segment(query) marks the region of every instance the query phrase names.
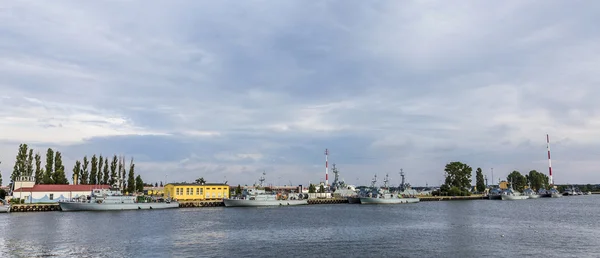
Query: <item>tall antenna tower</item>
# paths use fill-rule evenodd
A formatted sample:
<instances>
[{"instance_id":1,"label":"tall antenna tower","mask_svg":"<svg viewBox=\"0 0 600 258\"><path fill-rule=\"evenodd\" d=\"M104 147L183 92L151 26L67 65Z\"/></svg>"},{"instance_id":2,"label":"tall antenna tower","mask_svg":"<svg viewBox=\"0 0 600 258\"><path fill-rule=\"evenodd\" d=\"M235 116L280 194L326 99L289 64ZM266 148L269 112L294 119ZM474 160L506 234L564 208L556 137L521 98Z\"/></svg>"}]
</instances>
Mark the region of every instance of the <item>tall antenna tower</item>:
<instances>
[{"instance_id":1,"label":"tall antenna tower","mask_svg":"<svg viewBox=\"0 0 600 258\"><path fill-rule=\"evenodd\" d=\"M549 180L551 185L555 185L554 184L552 173L551 162L550 149L549 140L549 136L547 133L547 149L548 155L549 173Z\"/></svg>"},{"instance_id":2,"label":"tall antenna tower","mask_svg":"<svg viewBox=\"0 0 600 258\"><path fill-rule=\"evenodd\" d=\"M329 153L327 148L325 151L325 162L326 160L325 166L326 168L325 173L326 171L325 178L325 186L327 187L329 185L328 182L328 155Z\"/></svg>"},{"instance_id":3,"label":"tall antenna tower","mask_svg":"<svg viewBox=\"0 0 600 258\"><path fill-rule=\"evenodd\" d=\"M262 187L263 185L264 180L265 182L265 177L263 177L267 174L264 172L263 172L261 177L259 179L259 183L260 181L259 186Z\"/></svg>"}]
</instances>

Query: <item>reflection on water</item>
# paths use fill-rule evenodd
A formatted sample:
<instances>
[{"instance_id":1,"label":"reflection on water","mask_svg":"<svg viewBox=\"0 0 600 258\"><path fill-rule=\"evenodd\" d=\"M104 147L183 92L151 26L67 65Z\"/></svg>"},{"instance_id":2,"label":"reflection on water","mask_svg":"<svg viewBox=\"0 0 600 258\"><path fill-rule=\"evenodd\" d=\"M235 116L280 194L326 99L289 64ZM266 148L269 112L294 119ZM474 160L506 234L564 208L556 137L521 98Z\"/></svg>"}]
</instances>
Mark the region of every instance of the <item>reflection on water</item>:
<instances>
[{"instance_id":1,"label":"reflection on water","mask_svg":"<svg viewBox=\"0 0 600 258\"><path fill-rule=\"evenodd\" d=\"M406 205L353 205L347 204L265 208L195 208L172 210L106 212L60 212L0 214L3 223L0 227L0 257L29 257L54 255L60 257L180 257L249 256L277 257L286 256L351 257L361 256L412 257L422 256L445 257L508 257L525 256L548 257L600 257L600 248L597 236L600 228L596 223L600 215L600 196L577 196L557 199L546 198L535 200L511 201L487 201L426 202Z\"/></svg>"}]
</instances>

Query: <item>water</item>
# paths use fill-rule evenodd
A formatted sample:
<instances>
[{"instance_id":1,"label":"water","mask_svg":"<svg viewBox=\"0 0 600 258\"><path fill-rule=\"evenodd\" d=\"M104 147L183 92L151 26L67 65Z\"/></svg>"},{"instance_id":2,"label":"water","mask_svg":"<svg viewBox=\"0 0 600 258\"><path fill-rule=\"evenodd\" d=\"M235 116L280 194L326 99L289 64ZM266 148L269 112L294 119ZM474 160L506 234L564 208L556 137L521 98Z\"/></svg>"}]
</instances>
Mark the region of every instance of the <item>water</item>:
<instances>
[{"instance_id":1,"label":"water","mask_svg":"<svg viewBox=\"0 0 600 258\"><path fill-rule=\"evenodd\" d=\"M217 257L230 256L253 257L295 257L307 255L321 257L511 257L525 256L546 257L600 257L600 226L596 223L600 216L600 196L578 196L555 199L549 198L517 201L491 201L487 200L442 202L427 202L399 205L357 205L345 204L263 208L195 208L168 210L105 212L56 212L0 214L0 257L36 257L46 256L69 257Z\"/></svg>"}]
</instances>

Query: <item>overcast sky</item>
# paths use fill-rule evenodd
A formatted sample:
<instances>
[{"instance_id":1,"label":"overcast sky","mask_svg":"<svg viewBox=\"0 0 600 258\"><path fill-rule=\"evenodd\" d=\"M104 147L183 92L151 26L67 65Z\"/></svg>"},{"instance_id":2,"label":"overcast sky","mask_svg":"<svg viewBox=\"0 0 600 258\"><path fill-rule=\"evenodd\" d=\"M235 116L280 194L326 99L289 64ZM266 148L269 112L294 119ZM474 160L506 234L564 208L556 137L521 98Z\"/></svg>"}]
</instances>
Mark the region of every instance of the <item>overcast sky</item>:
<instances>
[{"instance_id":1,"label":"overcast sky","mask_svg":"<svg viewBox=\"0 0 600 258\"><path fill-rule=\"evenodd\" d=\"M193 180L202 176L210 182L253 184L265 170L268 183L295 185L324 180L326 147L330 150L330 163L336 163L342 178L350 184L368 184L375 173L382 179L389 172L392 184L398 184L401 167L412 185L439 185L446 162L459 161L482 168L491 181L491 167L496 181L515 169L524 172L534 169L547 173L546 134L550 135L555 183L600 183L600 72L599 1L269 1L52 1L3 1L0 5L0 164L4 185L8 184L19 143L28 143L43 155L49 146L62 152L69 179L75 159L94 154L120 154L136 159L136 171L148 182Z\"/></svg>"}]
</instances>

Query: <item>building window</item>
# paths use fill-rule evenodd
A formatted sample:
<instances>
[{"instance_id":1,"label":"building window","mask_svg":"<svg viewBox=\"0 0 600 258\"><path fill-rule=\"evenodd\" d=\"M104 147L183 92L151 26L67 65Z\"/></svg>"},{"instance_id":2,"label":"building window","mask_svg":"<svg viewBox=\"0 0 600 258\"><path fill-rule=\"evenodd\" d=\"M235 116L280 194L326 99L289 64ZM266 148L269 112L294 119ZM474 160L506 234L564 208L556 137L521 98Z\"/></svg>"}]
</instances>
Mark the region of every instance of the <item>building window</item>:
<instances>
[{"instance_id":1,"label":"building window","mask_svg":"<svg viewBox=\"0 0 600 258\"><path fill-rule=\"evenodd\" d=\"M196 188L196 195L200 195L200 188Z\"/></svg>"},{"instance_id":2,"label":"building window","mask_svg":"<svg viewBox=\"0 0 600 258\"><path fill-rule=\"evenodd\" d=\"M55 199L53 197L55 196L53 194L49 194L49 199L51 200Z\"/></svg>"},{"instance_id":3,"label":"building window","mask_svg":"<svg viewBox=\"0 0 600 258\"><path fill-rule=\"evenodd\" d=\"M202 195L203 193L203 188L199 188L200 192L199 194Z\"/></svg>"},{"instance_id":4,"label":"building window","mask_svg":"<svg viewBox=\"0 0 600 258\"><path fill-rule=\"evenodd\" d=\"M218 197L221 198L222 197L220 192L219 191Z\"/></svg>"}]
</instances>

